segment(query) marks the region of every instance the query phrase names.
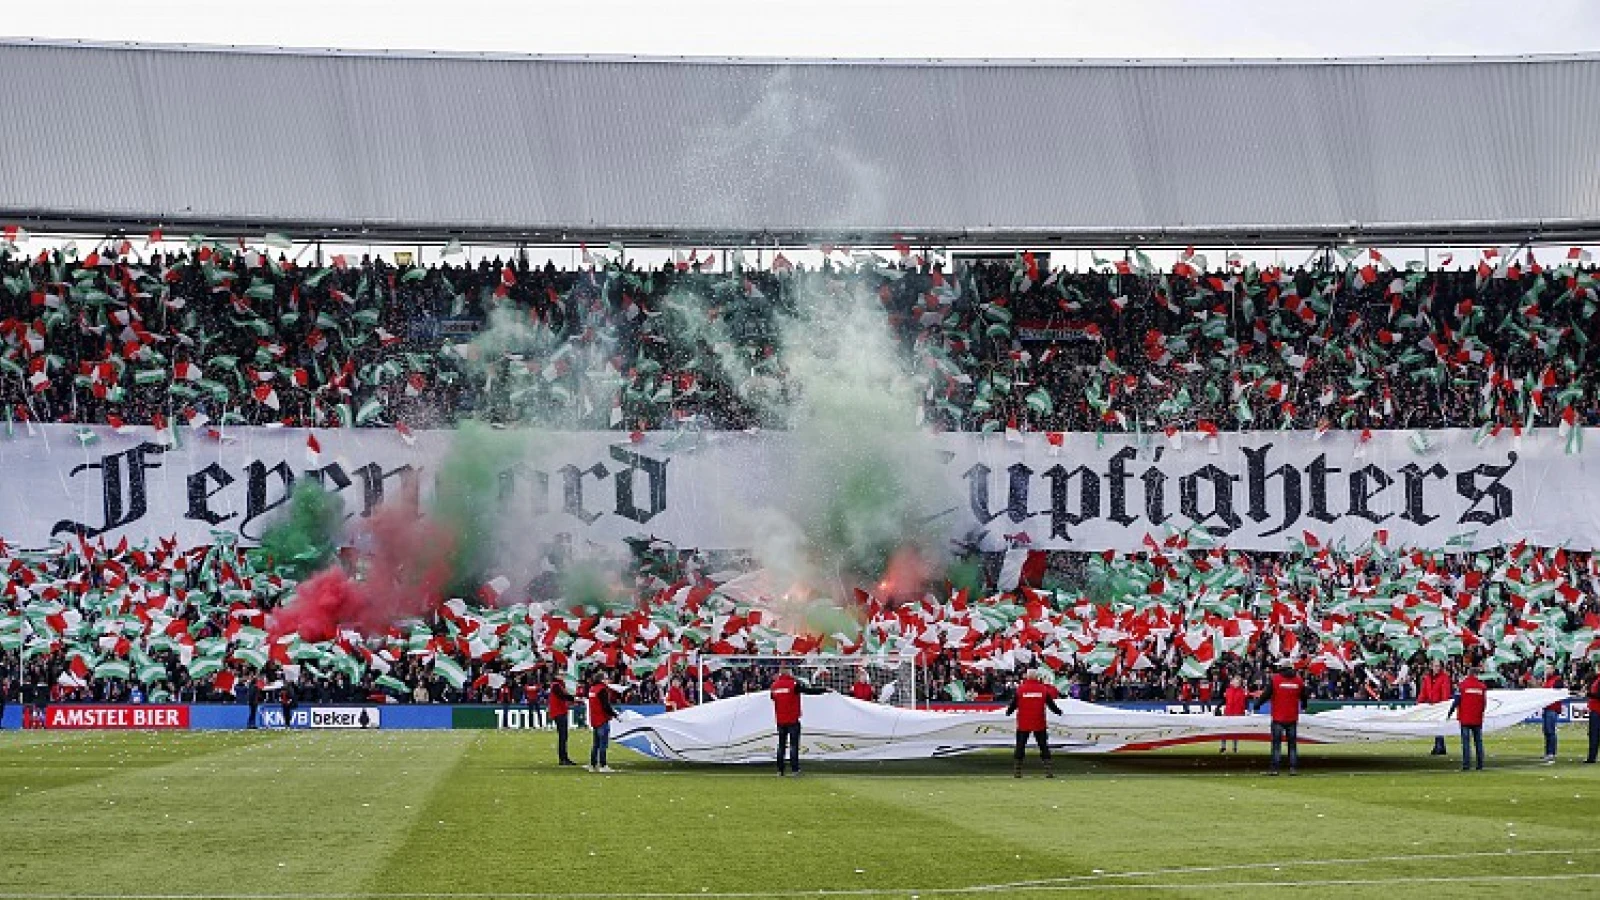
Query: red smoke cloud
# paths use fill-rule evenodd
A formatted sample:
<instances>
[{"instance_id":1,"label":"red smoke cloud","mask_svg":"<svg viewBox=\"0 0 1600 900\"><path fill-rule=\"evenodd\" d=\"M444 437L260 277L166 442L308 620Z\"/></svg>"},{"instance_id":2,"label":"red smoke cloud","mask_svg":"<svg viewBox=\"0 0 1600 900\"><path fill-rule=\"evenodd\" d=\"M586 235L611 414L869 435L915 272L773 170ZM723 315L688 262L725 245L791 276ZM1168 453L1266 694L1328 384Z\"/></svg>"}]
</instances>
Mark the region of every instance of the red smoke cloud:
<instances>
[{"instance_id":1,"label":"red smoke cloud","mask_svg":"<svg viewBox=\"0 0 1600 900\"><path fill-rule=\"evenodd\" d=\"M356 544L367 546L357 560L363 578L356 580L344 569L336 566L326 569L299 585L291 602L268 618L268 630L273 639L294 632L307 642L333 639L341 626L354 628L366 635L382 631L397 620L425 615L439 608L452 571L451 560L456 548L455 535L431 518L420 514L414 504L385 505L364 524Z\"/></svg>"},{"instance_id":2,"label":"red smoke cloud","mask_svg":"<svg viewBox=\"0 0 1600 900\"><path fill-rule=\"evenodd\" d=\"M903 598L912 599L920 598L925 585L932 573L932 566L915 546L908 545L901 548L894 553L878 586L878 595L886 600Z\"/></svg>"}]
</instances>

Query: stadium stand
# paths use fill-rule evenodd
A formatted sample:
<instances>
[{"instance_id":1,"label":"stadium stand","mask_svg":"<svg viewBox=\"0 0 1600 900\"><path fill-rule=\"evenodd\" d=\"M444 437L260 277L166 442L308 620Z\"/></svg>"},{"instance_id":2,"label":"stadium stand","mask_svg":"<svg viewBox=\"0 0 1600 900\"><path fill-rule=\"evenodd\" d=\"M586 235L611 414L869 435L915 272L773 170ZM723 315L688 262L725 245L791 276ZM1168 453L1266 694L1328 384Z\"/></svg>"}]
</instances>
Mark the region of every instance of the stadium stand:
<instances>
[{"instance_id":1,"label":"stadium stand","mask_svg":"<svg viewBox=\"0 0 1600 900\"><path fill-rule=\"evenodd\" d=\"M649 272L608 264L573 272L496 261L423 269L335 257L326 267L295 267L284 256L208 242L173 257L109 243L80 260L54 253L2 256L7 410L15 420L199 426L278 423L336 427L441 426L465 415L542 424L621 429L670 427L687 419L735 429L761 421L695 322L724 321L733 350L785 390L771 318L797 283L877 295L906 347L930 375L927 420L947 429L1100 430L1469 427L1490 429L1597 416L1586 354L1594 326L1595 278L1580 250L1546 267L1529 254L1513 264L1487 253L1462 271L1395 270L1373 249L1311 272L1208 266L1194 254L1157 273L1139 253L1091 272L1040 271L1029 254L951 272L908 251L900 262L864 255L844 265L711 272L697 260ZM1087 699L1176 699L1192 679L1195 697L1219 695L1212 682L1236 671L1258 678L1277 656L1301 648L1316 697L1406 698L1427 659L1489 658L1507 683L1526 683L1547 665L1582 662L1600 647L1595 563L1588 554L1519 546L1470 554L1386 547L1380 540L1353 551L1306 544L1287 556L1198 547L1171 538L1137 554L1056 554L1064 602L1026 587L1000 593L955 591L904 604L866 597L863 632L831 644L845 651L914 650L924 657L925 695L961 699L1004 696L1015 665L1042 662L1056 670L1065 689ZM245 679L296 665L304 698L523 702L576 654L616 667L619 678L665 674L698 652L804 652L808 648L665 552L637 572L636 591L618 608L571 611L539 584L515 587L510 607L454 603L425 625L380 636L340 635L327 642L269 643L264 626L295 588L258 556L230 544L193 548L82 542L45 555L9 551L0 632L0 677L48 686L54 699L237 699ZM490 323L500 316L531 324L526 348L440 338L438 319ZM657 679L639 677L631 701L656 700ZM620 405L593 402L620 389Z\"/></svg>"},{"instance_id":2,"label":"stadium stand","mask_svg":"<svg viewBox=\"0 0 1600 900\"><path fill-rule=\"evenodd\" d=\"M712 273L688 262L651 272L609 265L573 272L486 260L475 267L398 268L371 257L304 269L263 252L205 245L190 254L133 259L107 246L78 261L45 251L35 258L1 255L6 407L15 420L149 424L206 416L210 422L328 427L448 424L460 415L579 428L656 429L698 417L710 427L738 429L765 422L747 393L762 383L784 390L772 319L798 283L877 294L899 336L932 383L926 414L936 426L952 430L1137 431L1267 428L1523 428L1569 416L1592 425L1598 411L1586 353L1597 333L1595 274L1581 250L1544 265L1531 252L1514 263L1490 254L1457 271L1395 270L1376 249L1319 271L1227 267L1211 271L1200 256L1181 260L1168 272L1118 261L1094 272L1040 271L1030 252L1009 265L976 265L950 275L919 257L882 265ZM517 347L476 348L438 333L441 319L483 327L490 312L523 326ZM719 362L725 350L740 362L733 372ZM697 321L724 323L713 339Z\"/></svg>"}]
</instances>

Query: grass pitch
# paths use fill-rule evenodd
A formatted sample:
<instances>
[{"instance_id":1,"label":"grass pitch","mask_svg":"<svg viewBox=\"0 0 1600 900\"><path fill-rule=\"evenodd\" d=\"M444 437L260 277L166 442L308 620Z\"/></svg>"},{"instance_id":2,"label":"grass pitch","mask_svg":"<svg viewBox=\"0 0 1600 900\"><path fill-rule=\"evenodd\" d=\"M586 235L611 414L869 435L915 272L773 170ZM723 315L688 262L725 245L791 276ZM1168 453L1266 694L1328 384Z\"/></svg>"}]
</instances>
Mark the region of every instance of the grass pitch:
<instances>
[{"instance_id":1,"label":"grass pitch","mask_svg":"<svg viewBox=\"0 0 1600 900\"><path fill-rule=\"evenodd\" d=\"M1561 762L1542 767L1537 729L1523 727L1488 738L1489 770L1462 774L1458 757L1428 757L1426 743L1307 748L1299 778L1264 778L1265 745L1220 757L1210 744L1149 754L1058 757L1056 780L1045 781L1031 756L1025 780L1013 780L1004 753L918 763L814 765L802 779L779 779L766 767L714 768L661 764L613 747L614 776L554 767L553 736L546 732L344 732L168 733L0 732L0 897L86 897L640 897L812 897L1293 896L1431 897L1464 890L1497 896L1595 896L1600 893L1600 766L1578 766L1584 734L1564 728ZM587 754L588 732L574 732L574 756Z\"/></svg>"}]
</instances>

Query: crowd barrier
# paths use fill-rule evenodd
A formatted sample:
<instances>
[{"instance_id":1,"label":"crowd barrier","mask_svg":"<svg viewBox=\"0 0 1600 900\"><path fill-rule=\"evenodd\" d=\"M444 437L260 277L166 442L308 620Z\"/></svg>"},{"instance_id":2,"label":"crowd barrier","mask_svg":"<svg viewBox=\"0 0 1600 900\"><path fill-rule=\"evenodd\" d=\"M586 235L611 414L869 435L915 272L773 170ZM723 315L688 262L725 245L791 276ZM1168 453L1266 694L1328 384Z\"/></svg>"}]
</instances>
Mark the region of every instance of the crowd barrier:
<instances>
[{"instance_id":1,"label":"crowd barrier","mask_svg":"<svg viewBox=\"0 0 1600 900\"><path fill-rule=\"evenodd\" d=\"M537 727L539 720L528 706L369 704L310 704L295 707L290 713L290 728L322 730L427 730L460 729L518 730ZM43 728L74 730L245 730L250 724L250 708L235 704L169 704L165 705L99 704L50 704L43 709ZM1103 705L1124 710L1206 713L1215 706L1159 701L1113 702ZM40 728L38 708L12 704L0 714L0 729ZM1401 708L1413 705L1412 701L1310 701L1310 713L1350 706ZM283 711L275 705L263 705L255 712L257 728L283 728ZM1587 722L1588 711L1581 698L1566 702L1559 722ZM1004 708L1002 703L930 703L933 709L964 710ZM637 705L621 708L652 716L664 712L662 705ZM1536 724L1540 719L1535 715L1525 721Z\"/></svg>"}]
</instances>

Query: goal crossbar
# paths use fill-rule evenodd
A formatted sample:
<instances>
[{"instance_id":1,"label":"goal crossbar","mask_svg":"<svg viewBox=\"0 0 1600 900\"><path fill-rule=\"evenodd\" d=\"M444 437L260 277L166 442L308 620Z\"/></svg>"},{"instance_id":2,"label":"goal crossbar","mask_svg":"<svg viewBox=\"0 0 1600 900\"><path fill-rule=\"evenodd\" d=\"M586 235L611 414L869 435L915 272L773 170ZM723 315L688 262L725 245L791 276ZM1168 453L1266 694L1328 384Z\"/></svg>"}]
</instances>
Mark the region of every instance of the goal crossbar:
<instances>
[{"instance_id":1,"label":"goal crossbar","mask_svg":"<svg viewBox=\"0 0 1600 900\"><path fill-rule=\"evenodd\" d=\"M706 687L722 673L735 673L734 677L722 677L725 687L748 692L762 690L781 665L789 664L798 679L846 694L863 674L872 685L875 699L886 704L914 708L920 699L920 668L916 654L901 654L810 656L789 656L777 654L696 654L690 662L697 678L694 693L699 703L707 700Z\"/></svg>"}]
</instances>

